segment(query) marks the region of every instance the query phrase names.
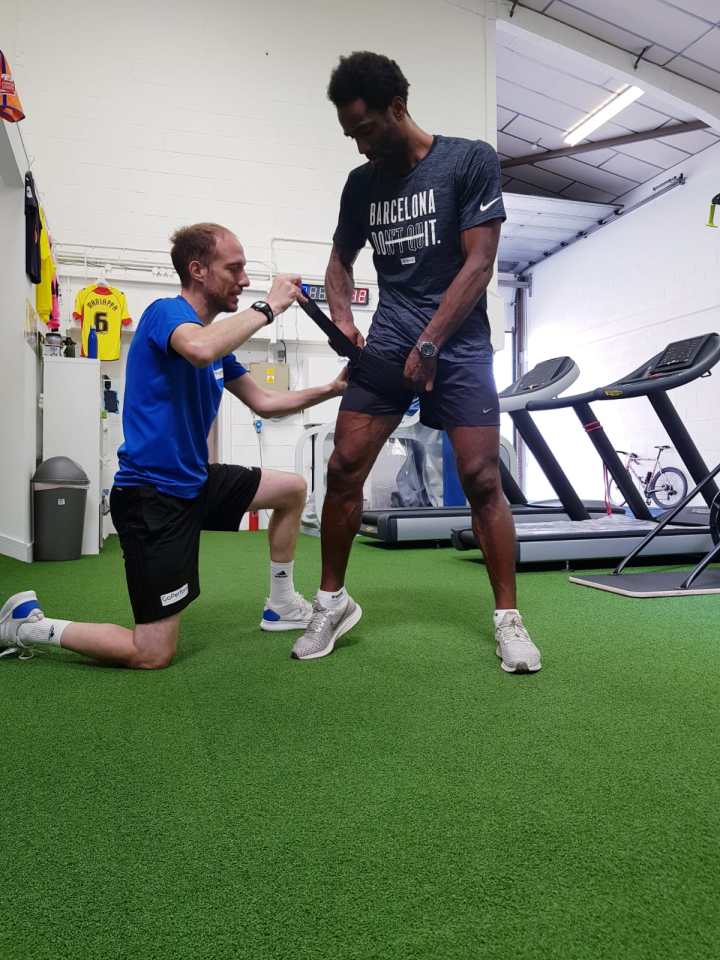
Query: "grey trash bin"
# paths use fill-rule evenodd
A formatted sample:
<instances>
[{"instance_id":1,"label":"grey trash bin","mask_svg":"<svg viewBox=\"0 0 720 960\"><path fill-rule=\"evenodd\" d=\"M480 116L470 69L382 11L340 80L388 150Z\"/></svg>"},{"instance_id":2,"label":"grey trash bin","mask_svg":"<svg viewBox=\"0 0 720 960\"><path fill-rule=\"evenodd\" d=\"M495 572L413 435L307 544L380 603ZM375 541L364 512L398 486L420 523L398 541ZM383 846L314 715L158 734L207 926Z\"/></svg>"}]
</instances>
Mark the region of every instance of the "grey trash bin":
<instances>
[{"instance_id":1,"label":"grey trash bin","mask_svg":"<svg viewBox=\"0 0 720 960\"><path fill-rule=\"evenodd\" d=\"M83 469L74 461L66 457L60 456L47 459L40 464L32 478L34 519L34 560L72 560L80 557L82 544L85 510L89 480Z\"/></svg>"}]
</instances>

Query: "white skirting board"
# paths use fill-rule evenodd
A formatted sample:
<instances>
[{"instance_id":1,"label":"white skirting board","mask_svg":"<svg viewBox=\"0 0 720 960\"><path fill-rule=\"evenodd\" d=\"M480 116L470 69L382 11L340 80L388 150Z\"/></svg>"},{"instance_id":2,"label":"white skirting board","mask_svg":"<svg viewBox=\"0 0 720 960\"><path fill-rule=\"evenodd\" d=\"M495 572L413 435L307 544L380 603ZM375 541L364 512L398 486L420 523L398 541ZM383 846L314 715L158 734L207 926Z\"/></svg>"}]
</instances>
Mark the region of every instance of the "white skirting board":
<instances>
[{"instance_id":1,"label":"white skirting board","mask_svg":"<svg viewBox=\"0 0 720 960\"><path fill-rule=\"evenodd\" d=\"M20 561L30 563L33 558L33 544L24 542L0 533L0 555L4 555Z\"/></svg>"}]
</instances>

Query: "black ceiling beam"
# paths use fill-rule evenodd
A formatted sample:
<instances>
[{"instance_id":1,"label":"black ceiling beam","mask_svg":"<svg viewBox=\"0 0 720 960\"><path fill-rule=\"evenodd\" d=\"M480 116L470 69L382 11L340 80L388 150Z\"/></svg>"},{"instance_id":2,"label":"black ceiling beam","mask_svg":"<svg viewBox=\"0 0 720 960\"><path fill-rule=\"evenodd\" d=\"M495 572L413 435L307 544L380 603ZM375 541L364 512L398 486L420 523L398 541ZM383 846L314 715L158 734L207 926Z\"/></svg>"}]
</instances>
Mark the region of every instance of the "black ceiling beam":
<instances>
[{"instance_id":1,"label":"black ceiling beam","mask_svg":"<svg viewBox=\"0 0 720 960\"><path fill-rule=\"evenodd\" d=\"M524 156L508 159L501 162L502 169L531 164L535 164L542 161L594 151L652 139L673 136L707 128L710 125L700 120L696 120L626 135L577 145L549 151L537 152Z\"/></svg>"}]
</instances>

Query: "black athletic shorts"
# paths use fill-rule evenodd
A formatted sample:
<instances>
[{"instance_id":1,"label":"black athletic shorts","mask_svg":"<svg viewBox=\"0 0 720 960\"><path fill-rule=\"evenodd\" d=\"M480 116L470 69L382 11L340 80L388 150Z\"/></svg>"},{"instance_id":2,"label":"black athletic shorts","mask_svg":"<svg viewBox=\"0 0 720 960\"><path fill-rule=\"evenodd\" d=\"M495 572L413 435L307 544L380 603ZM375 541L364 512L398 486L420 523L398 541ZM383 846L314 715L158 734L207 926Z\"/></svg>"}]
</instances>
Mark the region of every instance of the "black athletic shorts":
<instances>
[{"instance_id":1,"label":"black athletic shorts","mask_svg":"<svg viewBox=\"0 0 720 960\"><path fill-rule=\"evenodd\" d=\"M472 361L452 361L439 358L433 390L419 395L421 422L429 427L445 430L458 426L500 426L499 404L491 359ZM405 413L416 395L412 391L393 389L369 382L365 376L354 374L351 367L349 383L339 409L380 416Z\"/></svg>"},{"instance_id":2,"label":"black athletic shorts","mask_svg":"<svg viewBox=\"0 0 720 960\"><path fill-rule=\"evenodd\" d=\"M181 498L161 493L154 486L112 487L110 499L112 520L119 536L124 556L127 584L136 624L150 623L176 614L200 595L198 564L200 531L238 531L243 515L256 494L261 478L260 468L213 464L208 467L208 478L199 496L193 499Z\"/></svg>"}]
</instances>

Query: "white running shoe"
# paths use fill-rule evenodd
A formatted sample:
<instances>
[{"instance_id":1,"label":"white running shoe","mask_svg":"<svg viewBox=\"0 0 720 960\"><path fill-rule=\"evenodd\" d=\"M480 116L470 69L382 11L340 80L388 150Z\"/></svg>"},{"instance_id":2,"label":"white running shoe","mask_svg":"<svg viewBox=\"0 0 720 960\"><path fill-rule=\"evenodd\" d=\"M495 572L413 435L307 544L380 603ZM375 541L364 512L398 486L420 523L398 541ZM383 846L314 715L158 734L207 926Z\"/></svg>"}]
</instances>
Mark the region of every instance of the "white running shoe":
<instances>
[{"instance_id":1,"label":"white running shoe","mask_svg":"<svg viewBox=\"0 0 720 960\"><path fill-rule=\"evenodd\" d=\"M507 673L530 673L539 671L541 667L541 657L540 652L530 638L520 615L516 613L505 613L495 629L496 647L496 655L501 658L501 668Z\"/></svg>"},{"instance_id":2,"label":"white running shoe","mask_svg":"<svg viewBox=\"0 0 720 960\"><path fill-rule=\"evenodd\" d=\"M311 621L313 605L300 594L296 592L292 600L286 604L270 606L269 598L266 601L260 624L260 628L265 631L283 631L301 629L305 629Z\"/></svg>"},{"instance_id":3,"label":"white running shoe","mask_svg":"<svg viewBox=\"0 0 720 960\"><path fill-rule=\"evenodd\" d=\"M312 618L306 632L296 640L291 653L292 658L302 660L317 659L330 654L334 648L336 641L359 621L362 615L362 610L358 604L348 596L346 603L337 610L326 608L316 599L312 606Z\"/></svg>"},{"instance_id":4,"label":"white running shoe","mask_svg":"<svg viewBox=\"0 0 720 960\"><path fill-rule=\"evenodd\" d=\"M17 654L20 659L31 659L33 650L19 638L20 627L25 623L34 622L43 619L44 615L38 604L37 596L34 591L25 591L11 596L0 610L0 657Z\"/></svg>"}]
</instances>

